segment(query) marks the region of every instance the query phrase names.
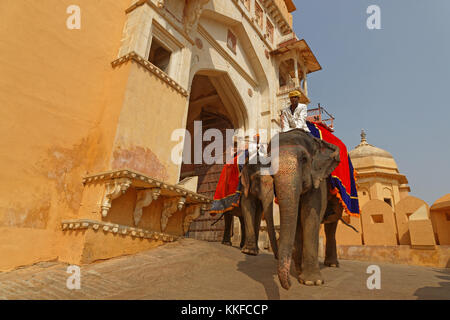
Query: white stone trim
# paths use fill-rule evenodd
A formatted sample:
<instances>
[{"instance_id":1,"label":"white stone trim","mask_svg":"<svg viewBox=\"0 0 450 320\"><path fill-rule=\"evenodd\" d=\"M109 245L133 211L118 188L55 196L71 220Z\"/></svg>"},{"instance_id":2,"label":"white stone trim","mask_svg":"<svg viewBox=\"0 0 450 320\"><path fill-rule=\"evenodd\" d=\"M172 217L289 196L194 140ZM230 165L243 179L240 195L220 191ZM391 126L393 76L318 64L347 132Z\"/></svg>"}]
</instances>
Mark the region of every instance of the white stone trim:
<instances>
[{"instance_id":1,"label":"white stone trim","mask_svg":"<svg viewBox=\"0 0 450 320\"><path fill-rule=\"evenodd\" d=\"M198 26L198 33L225 59L225 61L229 62L232 67L252 86L255 91L258 89L258 82L240 66L238 62L215 40L200 23Z\"/></svg>"},{"instance_id":2,"label":"white stone trim","mask_svg":"<svg viewBox=\"0 0 450 320\"><path fill-rule=\"evenodd\" d=\"M185 97L187 97L189 92L185 89L173 79L166 73L154 65L150 62L139 55L135 52L131 52L116 60L111 63L113 68L114 68L130 61L137 63L155 75Z\"/></svg>"},{"instance_id":3,"label":"white stone trim","mask_svg":"<svg viewBox=\"0 0 450 320\"><path fill-rule=\"evenodd\" d=\"M131 227L112 223L93 220L85 219L81 219L77 220L62 220L61 225L62 231L81 230L92 228L95 231L103 230L105 232L109 232L114 234L118 234L126 236L130 236L136 238L142 238L146 239L161 240L164 242L172 242L177 240L181 237L164 233Z\"/></svg>"},{"instance_id":4,"label":"white stone trim","mask_svg":"<svg viewBox=\"0 0 450 320\"><path fill-rule=\"evenodd\" d=\"M157 188L161 188L161 196L172 197L178 197L182 196L186 198L186 203L195 203L199 204L204 203L211 203L212 199L186 189L177 185L171 185L129 169L123 169L119 170L115 170L83 177L83 185L94 183L103 183L108 182L113 179L123 178L127 178L131 179L131 184L136 187L146 189Z\"/></svg>"}]
</instances>

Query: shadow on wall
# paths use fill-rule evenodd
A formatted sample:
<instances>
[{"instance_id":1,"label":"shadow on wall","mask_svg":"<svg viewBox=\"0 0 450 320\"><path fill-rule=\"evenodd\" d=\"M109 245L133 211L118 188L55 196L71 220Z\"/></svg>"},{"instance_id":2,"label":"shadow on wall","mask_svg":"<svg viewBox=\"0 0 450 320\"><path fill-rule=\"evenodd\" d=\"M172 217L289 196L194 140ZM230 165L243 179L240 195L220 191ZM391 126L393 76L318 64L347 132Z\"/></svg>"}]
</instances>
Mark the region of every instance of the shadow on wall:
<instances>
[{"instance_id":1,"label":"shadow on wall","mask_svg":"<svg viewBox=\"0 0 450 320\"><path fill-rule=\"evenodd\" d=\"M414 295L420 300L450 300L450 270L434 270L437 272L443 274L443 276L437 276L438 279L444 280L444 282L439 282L440 287L424 287L419 289L415 291ZM450 259L449 262L450 264ZM447 265L448 267L448 262Z\"/></svg>"},{"instance_id":2,"label":"shadow on wall","mask_svg":"<svg viewBox=\"0 0 450 320\"><path fill-rule=\"evenodd\" d=\"M245 274L252 279L262 284L264 287L267 299L272 300L280 300L280 287L278 282L277 267L277 260L275 260L272 254L261 254L257 256L253 256L245 255L245 261L240 261L237 266L238 268L237 270Z\"/></svg>"}]
</instances>

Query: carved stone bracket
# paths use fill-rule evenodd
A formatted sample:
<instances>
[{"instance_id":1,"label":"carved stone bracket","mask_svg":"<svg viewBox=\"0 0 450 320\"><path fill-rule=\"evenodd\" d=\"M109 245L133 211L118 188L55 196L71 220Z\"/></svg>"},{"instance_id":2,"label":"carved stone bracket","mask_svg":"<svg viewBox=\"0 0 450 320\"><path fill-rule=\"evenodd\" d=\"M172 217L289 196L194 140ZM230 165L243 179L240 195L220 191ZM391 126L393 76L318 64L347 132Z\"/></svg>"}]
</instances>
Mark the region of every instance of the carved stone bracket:
<instances>
[{"instance_id":1,"label":"carved stone bracket","mask_svg":"<svg viewBox=\"0 0 450 320\"><path fill-rule=\"evenodd\" d=\"M134 222L136 226L137 226L140 221L142 217L143 212L143 208L148 206L153 202L151 201L157 200L161 193L161 189L159 188L151 188L153 189L149 189L139 190L137 193L137 199L135 208L134 213Z\"/></svg>"},{"instance_id":2,"label":"carved stone bracket","mask_svg":"<svg viewBox=\"0 0 450 320\"><path fill-rule=\"evenodd\" d=\"M171 216L177 211L182 209L186 201L186 197L176 197L172 198L168 198L164 201L163 206L161 217L161 230L164 231L167 227L168 221Z\"/></svg>"},{"instance_id":3,"label":"carved stone bracket","mask_svg":"<svg viewBox=\"0 0 450 320\"><path fill-rule=\"evenodd\" d=\"M102 201L101 208L103 217L106 217L110 209L112 204L112 200L116 199L125 193L131 185L132 181L126 178L116 179L113 181L106 184L105 194Z\"/></svg>"},{"instance_id":4,"label":"carved stone bracket","mask_svg":"<svg viewBox=\"0 0 450 320\"><path fill-rule=\"evenodd\" d=\"M200 204L195 204L197 205L191 205L187 207L186 211L186 215L184 219L183 226L183 231L185 235L188 231L191 223L200 216L201 212L201 210L205 208L205 206Z\"/></svg>"},{"instance_id":5,"label":"carved stone bracket","mask_svg":"<svg viewBox=\"0 0 450 320\"><path fill-rule=\"evenodd\" d=\"M204 5L205 5L210 1L208 0L187 0L186 3L184 10L184 14L183 21L186 32L189 33L193 30L195 30L198 24Z\"/></svg>"}]
</instances>

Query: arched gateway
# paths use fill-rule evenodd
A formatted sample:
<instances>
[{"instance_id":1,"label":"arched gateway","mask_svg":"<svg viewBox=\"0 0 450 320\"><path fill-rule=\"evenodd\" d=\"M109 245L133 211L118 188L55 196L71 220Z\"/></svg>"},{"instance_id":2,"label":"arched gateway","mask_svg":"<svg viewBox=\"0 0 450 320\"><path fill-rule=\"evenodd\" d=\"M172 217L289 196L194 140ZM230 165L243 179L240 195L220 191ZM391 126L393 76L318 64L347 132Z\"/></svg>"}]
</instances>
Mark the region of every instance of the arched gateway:
<instances>
[{"instance_id":1,"label":"arched gateway","mask_svg":"<svg viewBox=\"0 0 450 320\"><path fill-rule=\"evenodd\" d=\"M41 37L58 49L47 52L48 56L65 57L63 64L60 59L47 59L50 64L42 64L37 57L30 57L30 66L25 73L19 75L13 72L24 64L15 53L18 49L13 31L6 40L5 52L11 52L9 78L17 80L21 88L30 92L19 109L11 107L8 111L12 117L3 118L13 139L5 140L5 150L11 150L3 162L3 191L0 206L0 227L5 228L4 241L0 241L0 256L12 257L0 260L0 272L33 263L55 259L77 265L146 250L187 235L199 238L195 228L208 228L199 224L188 228L195 218L208 219L208 214L200 215L201 207L210 203L221 166L179 165L179 153L174 157L174 150L179 150L180 142L172 137L180 129L193 130L194 120L201 120L204 128L267 130L272 135L279 127L279 112L291 88L306 91L306 75L321 69L309 47L293 33L291 12L296 10L292 0L243 1L201 0L118 0L106 7L94 1L85 4L90 12L107 12L91 20L92 27L86 29L82 41L72 32L63 44L53 33L53 21L60 21L61 16L50 14L46 21L40 21L43 32L31 31L30 38ZM198 193L183 187L179 182L187 176L199 176ZM30 79L42 78L43 73L50 92L35 90ZM18 4L11 5L13 12L33 12L33 4ZM39 136L39 144L23 135L22 127L37 129L32 136ZM8 90L3 97L5 101L17 101L17 90ZM205 239L213 240L220 238L220 233L205 233ZM20 125L13 129L7 126L16 116ZM9 22L12 31L17 21L13 17ZM50 108L55 112L38 112ZM18 144L16 137L24 137ZM295 62L282 64L287 60Z\"/></svg>"},{"instance_id":2,"label":"arched gateway","mask_svg":"<svg viewBox=\"0 0 450 320\"><path fill-rule=\"evenodd\" d=\"M226 158L227 143L233 143L227 140L226 129L236 130L240 129L245 130L248 125L248 118L244 104L228 74L223 72L211 70L203 70L196 73L192 81L190 93L186 129L190 135L191 139L186 139L184 152L192 155L187 163L182 163L180 174L180 180L190 177L198 177L197 192L212 199ZM215 129L220 131L222 139L222 147L221 151L223 162L212 164L205 163L204 159L199 163L194 161L194 140L201 139L201 149L202 155L205 148L214 141L203 141L202 137L208 129ZM221 241L223 234L224 222L220 221L213 226L211 225L215 219L207 213L205 213L192 222L187 236L198 239L212 241ZM202 129L196 132L195 126Z\"/></svg>"}]
</instances>

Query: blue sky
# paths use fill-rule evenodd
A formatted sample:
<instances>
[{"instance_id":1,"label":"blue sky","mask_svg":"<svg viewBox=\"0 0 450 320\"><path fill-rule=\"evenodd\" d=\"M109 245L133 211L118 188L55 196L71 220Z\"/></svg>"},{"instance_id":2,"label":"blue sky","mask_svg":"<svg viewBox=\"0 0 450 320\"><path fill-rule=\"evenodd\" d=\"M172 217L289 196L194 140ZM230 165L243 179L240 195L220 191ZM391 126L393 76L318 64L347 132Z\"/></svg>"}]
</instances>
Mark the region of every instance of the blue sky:
<instances>
[{"instance_id":1,"label":"blue sky","mask_svg":"<svg viewBox=\"0 0 450 320\"><path fill-rule=\"evenodd\" d=\"M450 0L322 0L306 1L294 0L298 10L294 13L294 29L300 39L305 38L324 70L309 75L308 90L313 106L319 103L335 116L335 133L347 146L349 151L359 144L361 128L365 129L369 143L389 151L394 157L401 173L407 176L411 189L411 195L421 198L431 205L450 190ZM381 10L381 30L369 30L366 26L366 21L369 16L366 12L369 5L378 5Z\"/></svg>"}]
</instances>

